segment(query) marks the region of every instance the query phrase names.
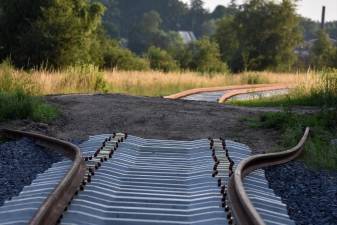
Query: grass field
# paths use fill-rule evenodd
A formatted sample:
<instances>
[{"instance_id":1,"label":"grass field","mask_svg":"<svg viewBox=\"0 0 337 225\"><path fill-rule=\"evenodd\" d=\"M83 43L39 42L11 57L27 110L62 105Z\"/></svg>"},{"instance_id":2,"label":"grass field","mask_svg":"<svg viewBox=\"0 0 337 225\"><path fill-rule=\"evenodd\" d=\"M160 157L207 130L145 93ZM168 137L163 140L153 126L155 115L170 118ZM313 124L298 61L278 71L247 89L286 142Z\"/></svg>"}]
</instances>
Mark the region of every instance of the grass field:
<instances>
[{"instance_id":1,"label":"grass field","mask_svg":"<svg viewBox=\"0 0 337 225\"><path fill-rule=\"evenodd\" d=\"M57 94L82 93L93 93L97 92L108 93L121 93L133 95L152 96L163 96L194 88L222 86L242 84L285 83L299 84L313 78L311 74L285 74L264 72L260 73L249 72L240 74L214 74L210 76L203 74L191 72L185 72L163 73L155 71L139 72L111 71L101 71L97 68L93 66L85 66L71 67L62 71L33 70L28 72L21 70L9 69L8 65L4 63L0 67L0 77L5 69L10 74L10 78L15 82L20 81L25 88L32 92L40 95ZM7 89L12 89L9 86L0 84Z\"/></svg>"},{"instance_id":2,"label":"grass field","mask_svg":"<svg viewBox=\"0 0 337 225\"><path fill-rule=\"evenodd\" d=\"M294 89L290 91L290 93L286 95L269 97L265 98L246 100L234 100L227 103L242 106L254 106L258 107L273 106L281 107L302 106L332 107L337 106L337 70L331 71L318 73L314 75L309 75L307 79L303 81L296 84Z\"/></svg>"},{"instance_id":3,"label":"grass field","mask_svg":"<svg viewBox=\"0 0 337 225\"><path fill-rule=\"evenodd\" d=\"M305 150L302 158L307 164L309 166L313 168L320 169L337 170L337 146L330 143L332 140L337 139L337 110L331 110L329 111L323 111L317 114L309 115L300 115L288 112L272 113L266 113L255 118L248 118L244 119L253 127L258 128L272 128L280 131L281 135L281 141L280 145L286 149L295 146L303 134L305 127L309 126L311 129L310 136L305 145Z\"/></svg>"},{"instance_id":4,"label":"grass field","mask_svg":"<svg viewBox=\"0 0 337 225\"><path fill-rule=\"evenodd\" d=\"M296 74L260 72L262 73L249 72L238 74L216 74L209 76L203 74L188 72L163 73L154 71L142 72L102 71L93 66L87 66L71 67L62 71L33 70L27 71L15 69L6 62L0 65L0 121L15 119L31 119L37 121L50 121L58 115L57 110L44 102L40 96L52 94L87 93L120 93L147 96L163 96L194 88L247 84L260 84L275 83L292 84L295 88L289 95L248 101L232 102L234 104L249 106L282 106L286 108L295 105L305 105L318 106L323 109L320 115L294 115L287 112L279 113L267 113L252 123L257 127L265 127L277 129L282 133L282 146L287 147L293 146L300 137L305 126L312 126L312 135L306 146L306 152L303 158L314 167L333 169L337 169L337 159L336 155L337 149L329 144L332 139L337 137L337 119L336 110L325 110L337 105L337 72Z\"/></svg>"},{"instance_id":5,"label":"grass field","mask_svg":"<svg viewBox=\"0 0 337 225\"><path fill-rule=\"evenodd\" d=\"M5 63L1 65L0 76L0 122L2 121L18 119L31 119L35 121L47 122L57 117L58 110L44 102L42 98L39 96L41 92L39 87L30 77L26 76L22 76L18 74L14 71L10 65Z\"/></svg>"}]
</instances>

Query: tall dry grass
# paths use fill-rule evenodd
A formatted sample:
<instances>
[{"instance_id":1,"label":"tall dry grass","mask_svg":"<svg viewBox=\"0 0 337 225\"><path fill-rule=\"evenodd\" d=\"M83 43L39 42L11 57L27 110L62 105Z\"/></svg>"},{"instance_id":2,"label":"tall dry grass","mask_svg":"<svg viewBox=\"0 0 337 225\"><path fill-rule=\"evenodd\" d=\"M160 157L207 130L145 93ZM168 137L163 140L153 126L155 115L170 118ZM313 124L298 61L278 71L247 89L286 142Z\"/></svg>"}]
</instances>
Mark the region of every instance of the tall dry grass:
<instances>
[{"instance_id":1,"label":"tall dry grass","mask_svg":"<svg viewBox=\"0 0 337 225\"><path fill-rule=\"evenodd\" d=\"M34 70L28 72L21 70L10 69L10 73L13 80L25 81L20 83L29 84L29 88L35 88L41 95L56 94L105 92L114 93L122 93L134 95L153 96L163 96L194 88L207 87L215 87L232 85L247 84L278 83L282 83L298 85L306 85L310 83L316 83L316 74L312 73L303 74L277 73L266 72L256 73L248 72L240 74L214 74L210 76L193 72L179 72L165 73L154 71L139 72L135 71L100 71L97 67L91 66L82 66L78 67L73 67L60 71ZM0 66L0 72L6 69L4 66ZM5 85L7 84L0 84L0 88Z\"/></svg>"}]
</instances>

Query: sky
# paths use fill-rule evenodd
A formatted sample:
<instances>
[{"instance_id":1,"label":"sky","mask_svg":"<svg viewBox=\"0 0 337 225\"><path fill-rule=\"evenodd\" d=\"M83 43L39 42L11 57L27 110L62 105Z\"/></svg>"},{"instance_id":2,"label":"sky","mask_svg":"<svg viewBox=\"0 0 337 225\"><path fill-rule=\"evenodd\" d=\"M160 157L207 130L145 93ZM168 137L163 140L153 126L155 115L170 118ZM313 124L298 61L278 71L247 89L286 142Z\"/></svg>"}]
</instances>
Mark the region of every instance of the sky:
<instances>
[{"instance_id":1,"label":"sky","mask_svg":"<svg viewBox=\"0 0 337 225\"><path fill-rule=\"evenodd\" d=\"M326 6L326 20L329 21L337 20L337 0L299 0L298 4L298 8L297 10L300 15L310 18L316 21L320 21L321 19L321 9L323 5ZM231 1L229 0L204 0L205 4L205 5L208 9L213 10L218 4L226 5ZM238 3L241 3L245 0L237 0ZM185 2L189 2L189 0L181 0Z\"/></svg>"}]
</instances>

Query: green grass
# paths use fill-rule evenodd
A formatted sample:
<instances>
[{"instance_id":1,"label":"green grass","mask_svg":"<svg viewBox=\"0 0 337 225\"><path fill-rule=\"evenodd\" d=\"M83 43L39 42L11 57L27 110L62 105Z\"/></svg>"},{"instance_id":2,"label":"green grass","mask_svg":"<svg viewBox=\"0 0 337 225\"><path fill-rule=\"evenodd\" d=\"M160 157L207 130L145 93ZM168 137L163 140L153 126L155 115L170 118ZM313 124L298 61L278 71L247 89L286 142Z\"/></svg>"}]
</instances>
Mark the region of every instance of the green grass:
<instances>
[{"instance_id":1,"label":"green grass","mask_svg":"<svg viewBox=\"0 0 337 225\"><path fill-rule=\"evenodd\" d=\"M234 100L227 102L230 104L239 106L252 107L281 107L302 106L321 106L322 102L320 98L316 98L311 96L297 95L288 94L286 95L275 96L269 97L261 98L246 100Z\"/></svg>"},{"instance_id":2,"label":"green grass","mask_svg":"<svg viewBox=\"0 0 337 225\"><path fill-rule=\"evenodd\" d=\"M240 106L257 107L280 107L303 106L330 107L337 107L337 70L333 70L328 72L323 72L318 76L316 81L309 85L307 84L303 84L290 91L290 93L286 95L276 96L247 100L232 100L227 103Z\"/></svg>"},{"instance_id":3,"label":"green grass","mask_svg":"<svg viewBox=\"0 0 337 225\"><path fill-rule=\"evenodd\" d=\"M266 113L256 118L250 119L246 119L252 127L261 128L270 128L278 130L281 134L281 146L288 148L295 146L298 142L303 134L305 127L309 126L311 129L310 137L305 145L305 149L304 153L301 157L309 167L320 169L337 170L337 147L330 144L331 140L337 138L337 110L329 111L323 111L314 115L299 115L288 112L272 113Z\"/></svg>"},{"instance_id":4,"label":"green grass","mask_svg":"<svg viewBox=\"0 0 337 225\"><path fill-rule=\"evenodd\" d=\"M0 122L11 120L20 119L29 119L40 122L48 122L56 118L58 114L57 109L51 106L44 102L42 98L38 96L40 92L36 85L32 83L28 76L24 79L16 79L15 75L15 71L8 61L4 61L0 66L1 70L0 71Z\"/></svg>"},{"instance_id":5,"label":"green grass","mask_svg":"<svg viewBox=\"0 0 337 225\"><path fill-rule=\"evenodd\" d=\"M48 122L56 118L58 114L57 109L45 103L40 97L34 96L30 96L21 91L12 92L8 93L4 92L0 92L0 121L3 121L19 119L29 119L40 122Z\"/></svg>"}]
</instances>

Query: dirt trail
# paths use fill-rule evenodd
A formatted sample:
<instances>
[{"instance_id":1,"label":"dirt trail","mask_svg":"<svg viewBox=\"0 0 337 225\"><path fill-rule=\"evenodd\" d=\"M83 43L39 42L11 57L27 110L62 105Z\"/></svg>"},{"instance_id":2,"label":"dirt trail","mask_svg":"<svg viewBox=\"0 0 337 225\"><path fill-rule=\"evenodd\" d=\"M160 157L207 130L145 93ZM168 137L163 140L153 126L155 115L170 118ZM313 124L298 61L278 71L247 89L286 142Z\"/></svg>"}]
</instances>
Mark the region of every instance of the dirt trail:
<instances>
[{"instance_id":1,"label":"dirt trail","mask_svg":"<svg viewBox=\"0 0 337 225\"><path fill-rule=\"evenodd\" d=\"M0 128L5 127L35 131L43 133L66 140L76 140L85 139L90 135L120 131L147 138L190 140L204 138L209 136L218 137L223 137L241 142L246 144L253 148L256 152L260 152L278 149L278 135L274 130L254 129L242 121L243 118L257 115L262 112L254 111L249 111L240 108L227 106L215 103L200 102L179 100L169 100L160 98L140 97L136 97L124 95L111 94L109 95L83 95L51 96L46 98L50 103L55 105L61 110L61 116L55 121L47 125L28 121L16 121L0 124Z\"/></svg>"}]
</instances>

